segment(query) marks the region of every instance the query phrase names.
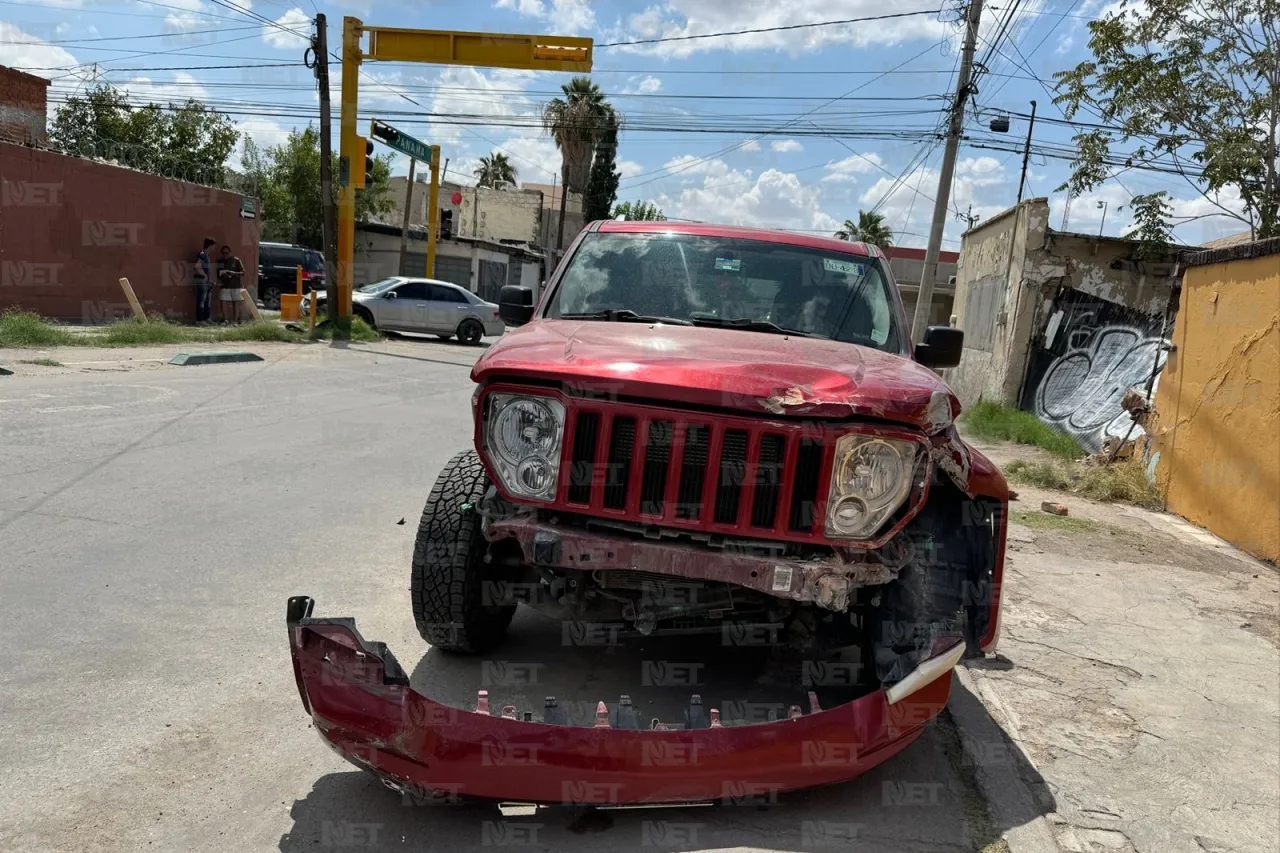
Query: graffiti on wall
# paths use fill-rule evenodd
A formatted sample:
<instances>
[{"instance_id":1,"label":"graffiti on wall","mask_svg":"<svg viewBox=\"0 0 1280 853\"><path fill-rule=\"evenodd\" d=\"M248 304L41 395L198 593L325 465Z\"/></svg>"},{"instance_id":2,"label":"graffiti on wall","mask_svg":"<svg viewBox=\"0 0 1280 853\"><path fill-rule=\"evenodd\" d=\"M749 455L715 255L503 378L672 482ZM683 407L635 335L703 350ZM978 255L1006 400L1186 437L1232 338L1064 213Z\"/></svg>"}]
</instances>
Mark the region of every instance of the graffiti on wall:
<instances>
[{"instance_id":1,"label":"graffiti on wall","mask_svg":"<svg viewBox=\"0 0 1280 853\"><path fill-rule=\"evenodd\" d=\"M1085 451L1098 452L1109 437L1137 439L1144 433L1122 406L1122 400L1130 387L1145 390L1149 381L1157 384L1167 358L1167 342L1161 337L1161 318L1145 315L1127 307L1078 295L1061 300L1049 318L1042 348L1029 376L1023 408L1031 410L1040 420L1075 437Z\"/></svg>"}]
</instances>

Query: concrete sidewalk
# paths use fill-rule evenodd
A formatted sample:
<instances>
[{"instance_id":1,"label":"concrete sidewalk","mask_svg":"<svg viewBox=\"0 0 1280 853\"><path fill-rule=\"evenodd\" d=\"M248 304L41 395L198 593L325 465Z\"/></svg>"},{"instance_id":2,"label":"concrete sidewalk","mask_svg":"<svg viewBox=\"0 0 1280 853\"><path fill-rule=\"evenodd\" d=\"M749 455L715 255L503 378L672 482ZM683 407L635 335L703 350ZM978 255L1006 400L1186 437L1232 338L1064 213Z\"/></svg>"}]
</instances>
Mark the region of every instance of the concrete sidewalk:
<instances>
[{"instance_id":1,"label":"concrete sidewalk","mask_svg":"<svg viewBox=\"0 0 1280 853\"><path fill-rule=\"evenodd\" d=\"M972 663L961 676L1043 779L1030 784L1032 795L1057 806L1047 816L1058 845L1065 851L1140 851L1144 853L1190 853L1280 850L1280 654L1277 650L1280 585L1275 567L1254 560L1176 517L1021 486L1011 512L1038 514L1041 499L1063 500L1087 529L1055 529L1033 516L1011 525L1000 655ZM988 452L1000 464L1022 452L995 447Z\"/></svg>"}]
</instances>

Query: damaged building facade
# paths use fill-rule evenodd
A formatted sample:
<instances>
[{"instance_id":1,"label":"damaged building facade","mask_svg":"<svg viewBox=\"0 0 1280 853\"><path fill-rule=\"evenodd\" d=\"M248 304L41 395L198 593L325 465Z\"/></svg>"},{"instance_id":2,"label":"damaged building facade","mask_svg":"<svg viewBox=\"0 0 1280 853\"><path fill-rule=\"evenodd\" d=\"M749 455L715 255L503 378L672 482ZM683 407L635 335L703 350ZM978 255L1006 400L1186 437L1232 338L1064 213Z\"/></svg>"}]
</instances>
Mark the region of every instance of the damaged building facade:
<instances>
[{"instance_id":1,"label":"damaged building facade","mask_svg":"<svg viewBox=\"0 0 1280 853\"><path fill-rule=\"evenodd\" d=\"M1141 259L1136 241L1057 231L1050 227L1048 199L1036 197L977 226L964 234L957 275L954 312L966 337L962 362L946 377L966 408L983 399L1033 412L1042 421L1074 437L1086 451L1097 452L1111 439L1138 438L1142 432L1122 403L1130 388L1140 388L1148 398L1157 386L1168 352L1167 340L1176 306L1176 247L1165 257Z\"/></svg>"}]
</instances>

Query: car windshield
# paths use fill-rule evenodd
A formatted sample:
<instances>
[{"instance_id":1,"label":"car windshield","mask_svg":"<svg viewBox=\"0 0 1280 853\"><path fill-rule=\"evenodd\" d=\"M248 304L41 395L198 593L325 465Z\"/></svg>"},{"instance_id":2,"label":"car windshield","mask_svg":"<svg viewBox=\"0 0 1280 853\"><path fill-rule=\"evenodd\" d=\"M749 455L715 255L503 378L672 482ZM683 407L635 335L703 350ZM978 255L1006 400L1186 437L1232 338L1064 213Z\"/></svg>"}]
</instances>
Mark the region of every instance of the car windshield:
<instances>
[{"instance_id":1,"label":"car windshield","mask_svg":"<svg viewBox=\"0 0 1280 853\"><path fill-rule=\"evenodd\" d=\"M403 281L403 279L392 277L381 281L361 286L358 290L365 293L377 293L387 289Z\"/></svg>"},{"instance_id":2,"label":"car windshield","mask_svg":"<svg viewBox=\"0 0 1280 853\"><path fill-rule=\"evenodd\" d=\"M594 233L586 236L571 258L543 315L548 318L661 321L695 325L739 327L750 331L799 334L859 344L900 354L904 346L891 288L878 259L855 254L765 241L716 236L634 233Z\"/></svg>"}]
</instances>

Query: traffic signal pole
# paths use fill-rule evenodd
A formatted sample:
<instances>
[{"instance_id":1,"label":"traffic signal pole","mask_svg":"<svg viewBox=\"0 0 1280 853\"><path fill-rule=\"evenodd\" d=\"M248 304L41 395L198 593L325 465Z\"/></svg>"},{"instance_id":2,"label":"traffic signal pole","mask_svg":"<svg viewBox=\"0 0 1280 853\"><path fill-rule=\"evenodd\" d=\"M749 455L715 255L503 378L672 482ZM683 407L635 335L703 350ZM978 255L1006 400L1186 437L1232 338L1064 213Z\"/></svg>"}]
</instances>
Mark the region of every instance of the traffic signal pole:
<instances>
[{"instance_id":1,"label":"traffic signal pole","mask_svg":"<svg viewBox=\"0 0 1280 853\"><path fill-rule=\"evenodd\" d=\"M440 145L431 145L431 151L427 246L425 272L425 278L434 278L438 226L439 222L438 193L439 189L440 159Z\"/></svg>"},{"instance_id":2,"label":"traffic signal pole","mask_svg":"<svg viewBox=\"0 0 1280 853\"><path fill-rule=\"evenodd\" d=\"M359 74L362 58L360 43L363 32L362 21L352 17L344 17L343 37L340 142L340 169L341 175L338 204L338 225L337 280L331 301L337 304L338 316L347 317L351 316L351 298L354 275L355 211L355 193L358 185L364 186L363 174L365 153L362 141L357 132L357 113Z\"/></svg>"},{"instance_id":3,"label":"traffic signal pole","mask_svg":"<svg viewBox=\"0 0 1280 853\"><path fill-rule=\"evenodd\" d=\"M340 164L340 186L338 210L338 247L334 290L339 316L350 316L354 266L355 190L364 188L366 180L366 140L356 133L358 102L358 75L363 60L570 72L591 72L593 43L590 38L367 27L357 18L345 17L343 32ZM438 198L439 146L432 146L432 180L428 234L427 275L434 273L435 232L439 219ZM367 52L362 51L361 40L367 35L370 43Z\"/></svg>"}]
</instances>

